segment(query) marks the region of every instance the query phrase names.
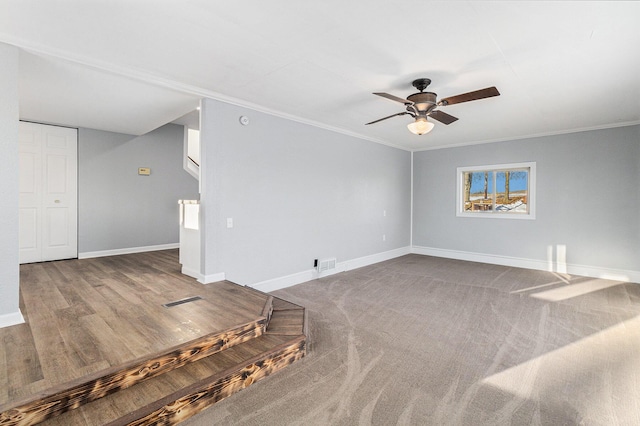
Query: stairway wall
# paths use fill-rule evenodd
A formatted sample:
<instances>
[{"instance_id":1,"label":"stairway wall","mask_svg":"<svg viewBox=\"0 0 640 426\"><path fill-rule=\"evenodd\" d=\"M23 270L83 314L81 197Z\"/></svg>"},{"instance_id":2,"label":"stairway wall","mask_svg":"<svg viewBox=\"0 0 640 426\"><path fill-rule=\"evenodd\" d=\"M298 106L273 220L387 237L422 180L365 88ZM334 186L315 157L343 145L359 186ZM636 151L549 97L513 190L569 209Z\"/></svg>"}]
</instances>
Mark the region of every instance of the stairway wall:
<instances>
[{"instance_id":1,"label":"stairway wall","mask_svg":"<svg viewBox=\"0 0 640 426\"><path fill-rule=\"evenodd\" d=\"M79 129L79 249L80 254L120 249L179 243L178 199L198 199L198 183L182 168L183 154L183 126L168 124L142 136L128 135L83 128ZM152 172L149 176L138 175L138 167L150 167Z\"/></svg>"}]
</instances>

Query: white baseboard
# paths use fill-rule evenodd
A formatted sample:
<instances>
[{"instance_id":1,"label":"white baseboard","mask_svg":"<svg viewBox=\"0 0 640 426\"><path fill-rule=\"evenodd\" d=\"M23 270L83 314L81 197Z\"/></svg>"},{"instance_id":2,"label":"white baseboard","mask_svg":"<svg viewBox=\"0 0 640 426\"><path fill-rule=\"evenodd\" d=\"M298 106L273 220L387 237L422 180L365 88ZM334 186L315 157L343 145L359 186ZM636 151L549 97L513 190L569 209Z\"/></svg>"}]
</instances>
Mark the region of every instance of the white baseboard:
<instances>
[{"instance_id":1,"label":"white baseboard","mask_svg":"<svg viewBox=\"0 0 640 426\"><path fill-rule=\"evenodd\" d=\"M264 292L269 292L289 287L318 278L318 272L314 269L304 271L285 276L267 280L257 283L249 285L251 287Z\"/></svg>"},{"instance_id":2,"label":"white baseboard","mask_svg":"<svg viewBox=\"0 0 640 426\"><path fill-rule=\"evenodd\" d=\"M412 253L409 246L367 256L336 263L336 268L319 274L316 269L311 269L285 276L271 279L248 285L252 287L264 292L269 292L285 288L305 282L320 278L326 277L337 273L359 268Z\"/></svg>"},{"instance_id":3,"label":"white baseboard","mask_svg":"<svg viewBox=\"0 0 640 426\"><path fill-rule=\"evenodd\" d=\"M179 243L170 243L172 244L167 244L150 246L136 247L118 249L99 251L78 253L78 259L83 259L118 255L154 251L165 250L179 248Z\"/></svg>"},{"instance_id":4,"label":"white baseboard","mask_svg":"<svg viewBox=\"0 0 640 426\"><path fill-rule=\"evenodd\" d=\"M24 317L19 310L13 313L0 315L0 328L8 327L11 326L21 324L25 322Z\"/></svg>"},{"instance_id":5,"label":"white baseboard","mask_svg":"<svg viewBox=\"0 0 640 426\"><path fill-rule=\"evenodd\" d=\"M214 274L204 275L198 274L197 278L199 282L203 284L207 284L216 282L223 281L226 279L224 271L220 273L216 273ZM194 275L189 275L192 276Z\"/></svg>"},{"instance_id":6,"label":"white baseboard","mask_svg":"<svg viewBox=\"0 0 640 426\"><path fill-rule=\"evenodd\" d=\"M200 282L204 281L203 280L203 276L198 271L188 268L183 265L182 265L181 269L181 273L196 279Z\"/></svg>"},{"instance_id":7,"label":"white baseboard","mask_svg":"<svg viewBox=\"0 0 640 426\"><path fill-rule=\"evenodd\" d=\"M562 265L561 270L555 262L532 259L478 253L446 249L417 246L411 247L411 253L431 256L500 265L553 272L560 272L575 275L629 282L636 282L640 283L640 271L622 270L583 265L571 264Z\"/></svg>"},{"instance_id":8,"label":"white baseboard","mask_svg":"<svg viewBox=\"0 0 640 426\"><path fill-rule=\"evenodd\" d=\"M392 250L367 256L345 261L340 263L340 265L344 265L343 271L347 271L367 266L373 264L403 256L411 253L411 247L407 246Z\"/></svg>"}]
</instances>

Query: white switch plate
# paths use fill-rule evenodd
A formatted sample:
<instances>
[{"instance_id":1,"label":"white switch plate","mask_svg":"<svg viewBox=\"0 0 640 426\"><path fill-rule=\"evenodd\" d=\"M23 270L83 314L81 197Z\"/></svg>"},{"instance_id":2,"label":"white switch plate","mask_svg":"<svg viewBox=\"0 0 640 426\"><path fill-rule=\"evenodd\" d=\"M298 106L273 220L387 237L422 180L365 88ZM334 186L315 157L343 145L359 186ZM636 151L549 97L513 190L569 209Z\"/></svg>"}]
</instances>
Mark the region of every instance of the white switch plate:
<instances>
[{"instance_id":1,"label":"white switch plate","mask_svg":"<svg viewBox=\"0 0 640 426\"><path fill-rule=\"evenodd\" d=\"M227 228L233 228L233 218L227 218Z\"/></svg>"},{"instance_id":2,"label":"white switch plate","mask_svg":"<svg viewBox=\"0 0 640 426\"><path fill-rule=\"evenodd\" d=\"M382 239L382 241L386 241L386 236L387 235L383 234Z\"/></svg>"}]
</instances>

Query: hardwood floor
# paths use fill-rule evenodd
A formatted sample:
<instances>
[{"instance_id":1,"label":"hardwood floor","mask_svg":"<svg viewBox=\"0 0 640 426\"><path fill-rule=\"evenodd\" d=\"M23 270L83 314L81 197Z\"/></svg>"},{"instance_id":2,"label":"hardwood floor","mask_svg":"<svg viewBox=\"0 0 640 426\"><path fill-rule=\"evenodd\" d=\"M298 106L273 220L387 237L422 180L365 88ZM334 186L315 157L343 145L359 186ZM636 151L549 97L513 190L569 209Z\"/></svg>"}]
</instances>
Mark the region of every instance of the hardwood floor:
<instances>
[{"instance_id":1,"label":"hardwood floor","mask_svg":"<svg viewBox=\"0 0 640 426\"><path fill-rule=\"evenodd\" d=\"M227 282L204 285L180 273L177 249L120 256L21 265L21 309L27 323L0 329L0 412L19 403L74 383L85 383L87 377L103 378L112 370L123 365L140 368L138 363L174 351L177 346L194 341L198 352L204 347L225 346L231 341L238 343L261 334L260 327L264 325L265 307L270 296ZM202 299L166 308L161 305L199 295ZM230 333L234 336L221 335L215 333Z\"/></svg>"}]
</instances>

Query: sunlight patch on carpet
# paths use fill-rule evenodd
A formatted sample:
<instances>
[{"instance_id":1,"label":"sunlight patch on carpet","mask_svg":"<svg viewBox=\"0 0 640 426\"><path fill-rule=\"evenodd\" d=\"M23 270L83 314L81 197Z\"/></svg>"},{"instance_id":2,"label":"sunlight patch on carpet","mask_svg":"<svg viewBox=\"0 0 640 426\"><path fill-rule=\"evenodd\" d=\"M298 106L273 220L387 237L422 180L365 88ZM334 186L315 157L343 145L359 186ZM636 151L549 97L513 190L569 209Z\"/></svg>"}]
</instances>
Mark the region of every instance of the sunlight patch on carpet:
<instances>
[{"instance_id":1,"label":"sunlight patch on carpet","mask_svg":"<svg viewBox=\"0 0 640 426\"><path fill-rule=\"evenodd\" d=\"M593 292L623 284L618 281L614 281L599 279L590 279L590 280L568 285L545 291L532 294L529 296L539 299L556 302L584 295Z\"/></svg>"},{"instance_id":2,"label":"sunlight patch on carpet","mask_svg":"<svg viewBox=\"0 0 640 426\"><path fill-rule=\"evenodd\" d=\"M558 398L568 400L577 405L573 407L587 419L599 424L640 424L640 403L637 398L640 392L640 350L640 315L607 329L490 376L482 380L481 384L498 388L522 399L542 401L549 395L554 395ZM604 369L611 372L605 376L599 373ZM606 417L616 412L616 419Z\"/></svg>"}]
</instances>

